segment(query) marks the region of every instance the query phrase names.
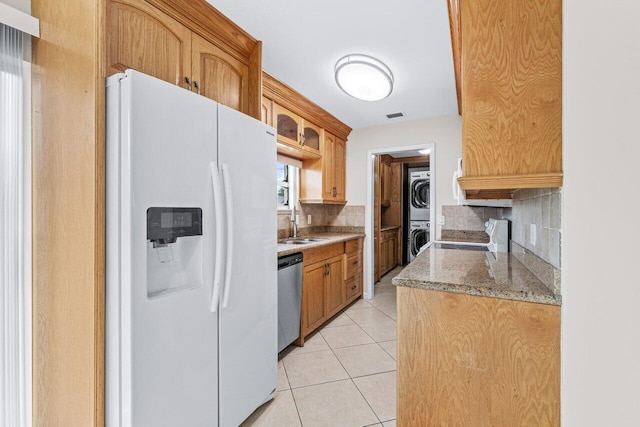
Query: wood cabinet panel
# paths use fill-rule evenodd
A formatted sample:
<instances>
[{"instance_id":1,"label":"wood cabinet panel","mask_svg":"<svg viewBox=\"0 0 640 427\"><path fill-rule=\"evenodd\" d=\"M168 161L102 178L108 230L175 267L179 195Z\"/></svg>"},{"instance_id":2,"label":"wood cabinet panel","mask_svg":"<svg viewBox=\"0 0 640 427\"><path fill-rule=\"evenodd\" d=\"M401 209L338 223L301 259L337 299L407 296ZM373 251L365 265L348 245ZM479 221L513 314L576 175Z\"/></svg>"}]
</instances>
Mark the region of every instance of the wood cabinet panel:
<instances>
[{"instance_id":1,"label":"wood cabinet panel","mask_svg":"<svg viewBox=\"0 0 640 427\"><path fill-rule=\"evenodd\" d=\"M128 67L177 85L185 87L185 78L191 71L191 44L192 32L186 27L144 2L136 1L119 0L109 2L107 23L108 45L107 54L108 74L125 71Z\"/></svg>"},{"instance_id":2,"label":"wood cabinet panel","mask_svg":"<svg viewBox=\"0 0 640 427\"><path fill-rule=\"evenodd\" d=\"M326 283L327 319L342 309L345 301L345 289L343 275L343 256L338 256L327 261L328 269L327 281Z\"/></svg>"},{"instance_id":3,"label":"wood cabinet panel","mask_svg":"<svg viewBox=\"0 0 640 427\"><path fill-rule=\"evenodd\" d=\"M352 254L358 252L362 252L363 248L363 239L356 239L345 242L345 253L348 254Z\"/></svg>"},{"instance_id":4,"label":"wood cabinet panel","mask_svg":"<svg viewBox=\"0 0 640 427\"><path fill-rule=\"evenodd\" d=\"M555 306L403 287L398 287L398 424L403 426L460 425L471 421L477 426L511 426L520 425L543 426L559 425L560 308Z\"/></svg>"},{"instance_id":5,"label":"wood cabinet panel","mask_svg":"<svg viewBox=\"0 0 640 427\"><path fill-rule=\"evenodd\" d=\"M194 89L200 94L239 111L246 111L249 93L247 87L249 67L236 59L218 47L199 36L194 34L192 40L192 77Z\"/></svg>"},{"instance_id":6,"label":"wood cabinet panel","mask_svg":"<svg viewBox=\"0 0 640 427\"><path fill-rule=\"evenodd\" d=\"M381 276L385 274L396 266L398 262L397 255L398 233L397 229L381 231L381 236L379 253L380 257L380 274Z\"/></svg>"},{"instance_id":7,"label":"wood cabinet panel","mask_svg":"<svg viewBox=\"0 0 640 427\"><path fill-rule=\"evenodd\" d=\"M335 143L333 155L334 167L334 185L336 189L335 198L338 201L346 203L346 141L336 136L335 139Z\"/></svg>"},{"instance_id":8,"label":"wood cabinet panel","mask_svg":"<svg viewBox=\"0 0 640 427\"><path fill-rule=\"evenodd\" d=\"M471 191L516 188L554 187L562 184L561 108L562 80L561 44L562 28L561 0L527 0L515 2L503 2L496 0L481 0L463 3L461 8L462 54L463 167L464 177L459 180L463 189ZM509 177L509 184L501 181L501 177Z\"/></svg>"},{"instance_id":9,"label":"wood cabinet panel","mask_svg":"<svg viewBox=\"0 0 640 427\"><path fill-rule=\"evenodd\" d=\"M326 318L325 283L325 278L327 270L325 263L317 263L303 268L303 281L302 302L303 308L301 321L302 331L313 330L323 323Z\"/></svg>"},{"instance_id":10,"label":"wood cabinet panel","mask_svg":"<svg viewBox=\"0 0 640 427\"><path fill-rule=\"evenodd\" d=\"M335 161L335 156L336 140L335 136L327 132L324 138L324 146L322 162L322 195L323 199L330 200L334 198L335 179L335 172L336 168Z\"/></svg>"},{"instance_id":11,"label":"wood cabinet panel","mask_svg":"<svg viewBox=\"0 0 640 427\"><path fill-rule=\"evenodd\" d=\"M262 97L261 108L261 121L269 126L273 126L273 103L269 98Z\"/></svg>"}]
</instances>

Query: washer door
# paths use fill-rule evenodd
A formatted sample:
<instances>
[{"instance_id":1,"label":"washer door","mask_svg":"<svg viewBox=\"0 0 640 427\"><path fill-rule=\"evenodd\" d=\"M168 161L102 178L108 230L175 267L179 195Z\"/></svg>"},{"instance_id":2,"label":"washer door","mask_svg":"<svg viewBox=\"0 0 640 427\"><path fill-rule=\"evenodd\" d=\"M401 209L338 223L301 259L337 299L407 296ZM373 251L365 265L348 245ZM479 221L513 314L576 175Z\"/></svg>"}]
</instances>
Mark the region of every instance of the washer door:
<instances>
[{"instance_id":1,"label":"washer door","mask_svg":"<svg viewBox=\"0 0 640 427\"><path fill-rule=\"evenodd\" d=\"M410 238L411 242L411 253L413 257L416 257L421 247L428 243L430 240L430 234L429 230L425 229L415 229L417 230L412 230Z\"/></svg>"},{"instance_id":2,"label":"washer door","mask_svg":"<svg viewBox=\"0 0 640 427\"><path fill-rule=\"evenodd\" d=\"M413 182L411 186L411 203L414 208L423 209L429 209L430 205L430 180L426 179L420 179Z\"/></svg>"}]
</instances>

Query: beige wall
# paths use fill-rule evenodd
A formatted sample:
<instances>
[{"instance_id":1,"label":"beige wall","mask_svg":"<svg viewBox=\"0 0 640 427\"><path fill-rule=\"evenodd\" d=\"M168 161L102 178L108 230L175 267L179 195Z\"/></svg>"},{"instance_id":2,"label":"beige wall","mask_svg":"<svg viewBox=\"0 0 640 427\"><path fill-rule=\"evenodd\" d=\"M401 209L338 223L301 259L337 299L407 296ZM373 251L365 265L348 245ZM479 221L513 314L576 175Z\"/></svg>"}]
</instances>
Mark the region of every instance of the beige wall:
<instances>
[{"instance_id":1,"label":"beige wall","mask_svg":"<svg viewBox=\"0 0 640 427\"><path fill-rule=\"evenodd\" d=\"M461 117L456 115L400 123L354 130L349 137L347 145L346 167L346 194L349 205L366 205L367 183L367 150L432 143L435 143L436 219L441 213L442 205L450 205L454 203L451 187L452 175L456 167L456 161L461 155ZM440 228L436 232L439 237Z\"/></svg>"}]
</instances>

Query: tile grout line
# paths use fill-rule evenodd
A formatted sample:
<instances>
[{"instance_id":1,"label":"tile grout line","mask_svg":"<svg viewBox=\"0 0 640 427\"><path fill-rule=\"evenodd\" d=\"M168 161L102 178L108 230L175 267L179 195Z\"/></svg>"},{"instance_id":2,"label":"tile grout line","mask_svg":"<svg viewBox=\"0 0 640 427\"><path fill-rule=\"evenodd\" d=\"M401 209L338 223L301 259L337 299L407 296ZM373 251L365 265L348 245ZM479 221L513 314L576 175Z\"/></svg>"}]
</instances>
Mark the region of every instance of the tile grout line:
<instances>
[{"instance_id":1,"label":"tile grout line","mask_svg":"<svg viewBox=\"0 0 640 427\"><path fill-rule=\"evenodd\" d=\"M341 365L349 377L349 379L352 383L365 402L379 422L380 423L381 423L380 418L377 414L373 409L371 405L358 387L353 378L341 361L335 352L333 348L330 347L332 352L334 356L338 361Z\"/></svg>"}]
</instances>

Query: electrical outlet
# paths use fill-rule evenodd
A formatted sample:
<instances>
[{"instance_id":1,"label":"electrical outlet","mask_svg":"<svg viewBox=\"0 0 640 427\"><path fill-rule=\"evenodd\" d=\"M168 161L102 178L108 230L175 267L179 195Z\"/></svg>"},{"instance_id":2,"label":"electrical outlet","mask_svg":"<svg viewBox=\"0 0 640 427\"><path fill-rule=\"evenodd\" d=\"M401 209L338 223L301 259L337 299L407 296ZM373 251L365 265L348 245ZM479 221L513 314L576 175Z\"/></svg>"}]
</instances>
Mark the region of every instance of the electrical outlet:
<instances>
[{"instance_id":1,"label":"electrical outlet","mask_svg":"<svg viewBox=\"0 0 640 427\"><path fill-rule=\"evenodd\" d=\"M443 215L439 215L438 218L438 224L441 225L445 225L445 217Z\"/></svg>"},{"instance_id":2,"label":"electrical outlet","mask_svg":"<svg viewBox=\"0 0 640 427\"><path fill-rule=\"evenodd\" d=\"M307 215L307 223L308 225L312 224L312 217L309 213L309 215Z\"/></svg>"},{"instance_id":3,"label":"electrical outlet","mask_svg":"<svg viewBox=\"0 0 640 427\"><path fill-rule=\"evenodd\" d=\"M536 224L530 224L530 241L531 245L535 247L536 245Z\"/></svg>"}]
</instances>

